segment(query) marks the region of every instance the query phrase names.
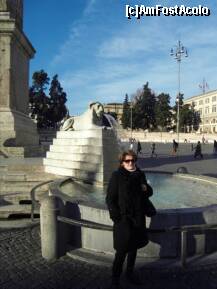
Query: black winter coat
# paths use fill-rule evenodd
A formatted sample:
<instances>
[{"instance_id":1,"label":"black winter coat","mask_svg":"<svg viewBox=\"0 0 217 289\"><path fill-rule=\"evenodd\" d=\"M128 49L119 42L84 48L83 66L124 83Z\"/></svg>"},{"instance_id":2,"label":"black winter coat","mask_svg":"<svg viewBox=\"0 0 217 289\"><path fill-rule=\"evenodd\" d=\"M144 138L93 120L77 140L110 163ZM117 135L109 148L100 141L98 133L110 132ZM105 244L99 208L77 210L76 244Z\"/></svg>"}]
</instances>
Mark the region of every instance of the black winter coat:
<instances>
[{"instance_id":1,"label":"black winter coat","mask_svg":"<svg viewBox=\"0 0 217 289\"><path fill-rule=\"evenodd\" d=\"M145 199L149 197L153 194L152 190L150 186L148 186L148 192L144 192L142 189L142 184L147 184L146 178L144 173L138 168L134 172L130 172L126 170L121 166L117 171L113 172L113 173L110 179L107 191L106 201L111 218L114 222L113 232L114 248L116 250L125 251L129 251L143 247L148 244L148 239L146 231L145 214Z\"/></svg>"}]
</instances>

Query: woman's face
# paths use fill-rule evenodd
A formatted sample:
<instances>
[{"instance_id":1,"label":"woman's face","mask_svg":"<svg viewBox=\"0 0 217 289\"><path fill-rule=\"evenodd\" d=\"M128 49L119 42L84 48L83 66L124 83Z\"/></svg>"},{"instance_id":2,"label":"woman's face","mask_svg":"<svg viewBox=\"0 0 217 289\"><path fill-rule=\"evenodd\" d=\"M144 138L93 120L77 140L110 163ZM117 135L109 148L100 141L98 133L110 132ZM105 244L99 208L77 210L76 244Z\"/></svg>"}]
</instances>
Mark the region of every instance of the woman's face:
<instances>
[{"instance_id":1,"label":"woman's face","mask_svg":"<svg viewBox=\"0 0 217 289\"><path fill-rule=\"evenodd\" d=\"M122 165L125 169L130 171L135 169L136 168L135 165L135 158L134 160L133 156L129 155L126 155L124 161L123 159Z\"/></svg>"}]
</instances>

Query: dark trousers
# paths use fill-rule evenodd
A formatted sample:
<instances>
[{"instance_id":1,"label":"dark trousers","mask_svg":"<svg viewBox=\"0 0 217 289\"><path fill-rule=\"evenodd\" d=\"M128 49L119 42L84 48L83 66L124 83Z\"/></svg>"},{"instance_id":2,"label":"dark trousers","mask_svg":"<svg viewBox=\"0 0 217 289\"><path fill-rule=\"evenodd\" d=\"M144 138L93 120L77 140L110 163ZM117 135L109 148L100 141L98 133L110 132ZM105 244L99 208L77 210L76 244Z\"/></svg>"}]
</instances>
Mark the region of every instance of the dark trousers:
<instances>
[{"instance_id":1,"label":"dark trousers","mask_svg":"<svg viewBox=\"0 0 217 289\"><path fill-rule=\"evenodd\" d=\"M135 250L128 252L116 251L112 269L112 276L114 281L118 281L122 272L123 266L123 264L127 254L127 273L129 274L133 273L137 252L136 248Z\"/></svg>"},{"instance_id":2,"label":"dark trousers","mask_svg":"<svg viewBox=\"0 0 217 289\"><path fill-rule=\"evenodd\" d=\"M203 154L200 152L195 152L194 157L195 158L198 156L200 156L201 160L203 158Z\"/></svg>"}]
</instances>

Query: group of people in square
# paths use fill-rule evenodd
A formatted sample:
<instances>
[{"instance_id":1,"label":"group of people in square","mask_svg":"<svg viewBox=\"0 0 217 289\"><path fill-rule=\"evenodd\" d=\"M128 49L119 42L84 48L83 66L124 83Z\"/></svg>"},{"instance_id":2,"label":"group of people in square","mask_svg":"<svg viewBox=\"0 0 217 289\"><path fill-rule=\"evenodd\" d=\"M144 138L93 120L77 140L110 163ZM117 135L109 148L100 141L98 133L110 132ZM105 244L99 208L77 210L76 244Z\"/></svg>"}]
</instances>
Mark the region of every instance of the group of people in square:
<instances>
[{"instance_id":1,"label":"group of people in square","mask_svg":"<svg viewBox=\"0 0 217 289\"><path fill-rule=\"evenodd\" d=\"M138 140L138 141L134 138L130 138L129 141L130 145L129 148L134 151L135 151L137 156L143 153L142 150L141 142ZM199 141L198 141L195 146L192 142L191 146L191 150L194 151L193 157L195 159L199 157L202 159L203 159L202 149L201 142ZM178 152L179 146L179 144L174 138L172 144L172 149L171 154L174 156L176 156ZM150 146L150 157L157 157L156 148L156 143L154 142L152 142ZM213 154L216 155L217 155L217 141L215 140L214 139L213 148ZM202 143L204 146L205 142L203 140ZM184 143L187 143L187 141L184 141Z\"/></svg>"}]
</instances>

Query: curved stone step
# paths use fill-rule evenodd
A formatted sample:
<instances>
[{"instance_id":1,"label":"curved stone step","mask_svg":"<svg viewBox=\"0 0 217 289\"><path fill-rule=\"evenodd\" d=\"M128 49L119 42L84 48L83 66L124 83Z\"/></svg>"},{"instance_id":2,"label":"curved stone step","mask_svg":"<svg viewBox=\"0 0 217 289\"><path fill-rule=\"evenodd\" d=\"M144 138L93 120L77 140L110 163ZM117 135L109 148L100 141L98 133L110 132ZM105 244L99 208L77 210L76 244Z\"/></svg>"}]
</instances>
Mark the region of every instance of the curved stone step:
<instances>
[{"instance_id":1,"label":"curved stone step","mask_svg":"<svg viewBox=\"0 0 217 289\"><path fill-rule=\"evenodd\" d=\"M58 159L54 159L46 158L48 159L44 159L44 165L47 166L53 166L62 168L66 168L76 170L85 170L91 172L102 172L102 164L98 163L93 163L86 161L73 161L69 159L70 160ZM48 172L47 169L46 172Z\"/></svg>"},{"instance_id":2,"label":"curved stone step","mask_svg":"<svg viewBox=\"0 0 217 289\"><path fill-rule=\"evenodd\" d=\"M16 191L18 192L11 192L13 193L7 192L5 192L0 195L0 205L3 204L18 204L28 202L30 203L31 200L30 191L26 192L22 192ZM35 200L38 200L44 196L44 194L47 194L48 190L39 190L41 191L36 191L35 196Z\"/></svg>"},{"instance_id":3,"label":"curved stone step","mask_svg":"<svg viewBox=\"0 0 217 289\"><path fill-rule=\"evenodd\" d=\"M92 146L102 146L102 141L99 139L95 138L91 138L87 139L88 138L84 138L82 139L54 139L53 144L54 145L58 145L67 146L65 147L70 146L76 145L85 146L89 145Z\"/></svg>"},{"instance_id":4,"label":"curved stone step","mask_svg":"<svg viewBox=\"0 0 217 289\"><path fill-rule=\"evenodd\" d=\"M97 173L85 170L73 169L61 167L54 166L50 165L46 165L46 171L51 173L55 173L55 171L58 175L67 176L71 176L81 180L87 180L94 181L101 180L103 176L103 174L101 173Z\"/></svg>"},{"instance_id":5,"label":"curved stone step","mask_svg":"<svg viewBox=\"0 0 217 289\"><path fill-rule=\"evenodd\" d=\"M31 182L35 183L46 181L51 179L56 178L56 176L52 174L49 174L44 172L32 173L34 172L27 173L23 172L19 173L15 172L10 172L8 173L1 176L3 176L2 181L3 179L5 183L8 182L14 183L15 182Z\"/></svg>"},{"instance_id":6,"label":"curved stone step","mask_svg":"<svg viewBox=\"0 0 217 289\"><path fill-rule=\"evenodd\" d=\"M97 164L101 162L102 156L100 155L91 154L87 154L83 153L83 154L78 153L60 152L47 152L47 159L61 160L65 160L75 162L86 162L94 164Z\"/></svg>"},{"instance_id":7,"label":"curved stone step","mask_svg":"<svg viewBox=\"0 0 217 289\"><path fill-rule=\"evenodd\" d=\"M31 212L31 205L7 205L5 206L0 206L0 219L3 219L8 218L14 216L14 217L23 216L27 216L27 214L30 218ZM39 214L39 210L37 208L34 213L35 214Z\"/></svg>"},{"instance_id":8,"label":"curved stone step","mask_svg":"<svg viewBox=\"0 0 217 289\"><path fill-rule=\"evenodd\" d=\"M1 196L3 192L13 193L16 192L30 192L33 187L43 182L43 180L41 181L13 181L1 183L0 190L0 194ZM47 190L48 186L49 185L45 185L40 189L43 190Z\"/></svg>"},{"instance_id":9,"label":"curved stone step","mask_svg":"<svg viewBox=\"0 0 217 289\"><path fill-rule=\"evenodd\" d=\"M71 176L81 180L94 182L97 186L97 183L103 183L104 179L102 178L106 177L106 179L109 179L111 175L112 171L111 170L107 170L104 174L101 172L96 172L84 170L76 170L68 168L64 168L56 167L51 165L47 165L46 167L46 171L51 173L55 173L55 171L58 175L67 176Z\"/></svg>"},{"instance_id":10,"label":"curved stone step","mask_svg":"<svg viewBox=\"0 0 217 289\"><path fill-rule=\"evenodd\" d=\"M82 145L74 145L72 146L67 146L67 153L85 154L91 154L89 153L96 155L101 155L102 153L102 147L86 145L80 146ZM57 145L57 144L55 145L51 145L50 148L50 152L55 152L66 153L66 147L61 145Z\"/></svg>"},{"instance_id":11,"label":"curved stone step","mask_svg":"<svg viewBox=\"0 0 217 289\"><path fill-rule=\"evenodd\" d=\"M92 130L88 129L90 130L86 130L62 131L58 131L57 134L56 138L66 139L77 138L101 138L102 134L102 129L96 129Z\"/></svg>"}]
</instances>

